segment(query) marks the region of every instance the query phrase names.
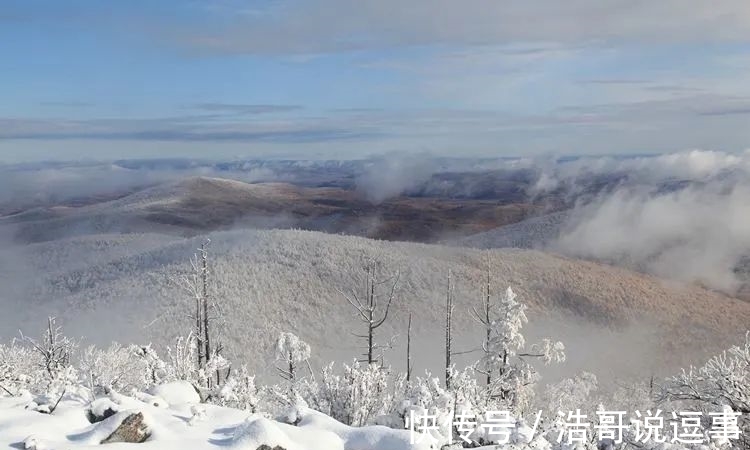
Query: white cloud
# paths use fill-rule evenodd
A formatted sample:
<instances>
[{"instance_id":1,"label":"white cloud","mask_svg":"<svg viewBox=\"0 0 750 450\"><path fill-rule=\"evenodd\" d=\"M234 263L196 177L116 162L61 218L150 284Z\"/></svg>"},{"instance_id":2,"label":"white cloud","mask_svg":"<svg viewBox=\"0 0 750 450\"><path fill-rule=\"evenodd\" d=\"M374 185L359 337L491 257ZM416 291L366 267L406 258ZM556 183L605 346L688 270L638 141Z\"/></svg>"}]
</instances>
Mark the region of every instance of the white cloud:
<instances>
[{"instance_id":1,"label":"white cloud","mask_svg":"<svg viewBox=\"0 0 750 450\"><path fill-rule=\"evenodd\" d=\"M358 190L364 193L369 200L375 203L379 203L387 199L398 195L421 184L429 179L439 168L435 160L428 154L405 155L401 154L389 154L375 159L367 163L366 171L356 179L356 186Z\"/></svg>"},{"instance_id":2,"label":"white cloud","mask_svg":"<svg viewBox=\"0 0 750 450\"><path fill-rule=\"evenodd\" d=\"M567 254L624 263L657 275L685 281L698 282L733 294L741 284L734 271L741 258L750 254L750 185L733 186L728 193L702 188L691 188L677 192L652 195L646 193L621 190L575 212L570 229L562 234L554 248Z\"/></svg>"},{"instance_id":3,"label":"white cloud","mask_svg":"<svg viewBox=\"0 0 750 450\"><path fill-rule=\"evenodd\" d=\"M561 185L574 186L581 180L592 175L628 176L619 188L580 203L572 212L560 235L550 248L572 256L603 260L626 265L664 277L699 283L730 293L736 292L743 282L735 271L742 259L750 254L750 152L737 154L695 150L652 157L620 159L612 158L588 158L555 166L556 170L543 171L537 184L537 189L552 189Z\"/></svg>"}]
</instances>

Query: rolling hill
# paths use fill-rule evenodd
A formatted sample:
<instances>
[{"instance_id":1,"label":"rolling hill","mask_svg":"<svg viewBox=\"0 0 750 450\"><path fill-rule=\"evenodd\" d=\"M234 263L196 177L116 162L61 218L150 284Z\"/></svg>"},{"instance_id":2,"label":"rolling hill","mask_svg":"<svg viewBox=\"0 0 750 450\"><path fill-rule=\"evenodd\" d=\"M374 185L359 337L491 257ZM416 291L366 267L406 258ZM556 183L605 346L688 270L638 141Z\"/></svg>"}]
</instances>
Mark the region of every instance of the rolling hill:
<instances>
[{"instance_id":1,"label":"rolling hill","mask_svg":"<svg viewBox=\"0 0 750 450\"><path fill-rule=\"evenodd\" d=\"M556 240L565 224L570 217L570 210L565 210L531 217L524 220L446 242L455 245L483 249L511 247L516 248L543 249Z\"/></svg>"},{"instance_id":2,"label":"rolling hill","mask_svg":"<svg viewBox=\"0 0 750 450\"><path fill-rule=\"evenodd\" d=\"M522 220L540 207L529 203L482 199L459 199L444 197L421 197L399 196L379 202L370 202L361 192L335 187L307 187L284 183L250 183L220 178L190 177L185 179L146 188L120 198L77 206L61 205L30 209L0 218L0 225L13 226L17 240L24 242L39 242L92 233L135 232L156 232L182 236L195 235L209 231L240 227L263 228L298 228L335 233L342 233L382 239L432 242L451 236L471 234Z\"/></svg>"},{"instance_id":3,"label":"rolling hill","mask_svg":"<svg viewBox=\"0 0 750 450\"><path fill-rule=\"evenodd\" d=\"M467 311L479 300L486 264L485 251L423 244L384 241L296 230L257 230L241 229L209 233L215 283L214 293L224 312L224 340L231 355L261 374L269 375L268 348L279 331L294 331L311 344L317 365L331 359L350 360L361 352L352 333L361 332L352 310L339 291L361 286L361 268L366 258L377 258L389 272L401 271L401 283L389 322L380 331L380 343L396 336L393 348L384 354L388 362L401 367L408 313L414 316L413 342L417 368L440 372L443 306L447 270L451 270L456 281L456 348L467 351L478 347L482 333ZM750 304L697 287L675 284L623 269L530 250L504 249L489 251L494 291L499 294L510 283L530 309L529 338L552 337L566 341L570 361L551 377L587 369L604 377L645 377L675 370L678 366L697 361L739 339L750 321ZM0 297L8 312L0 317L0 328L8 339L20 328L29 333L41 327L47 314L58 315L70 335L85 336L90 343L105 344L111 341L167 343L189 327L188 313L193 302L176 280L189 269L188 260L203 238L134 233L128 234L95 234L18 246L7 244L0 260L0 279L4 288ZM468 354L460 362L470 362L476 355Z\"/></svg>"}]
</instances>

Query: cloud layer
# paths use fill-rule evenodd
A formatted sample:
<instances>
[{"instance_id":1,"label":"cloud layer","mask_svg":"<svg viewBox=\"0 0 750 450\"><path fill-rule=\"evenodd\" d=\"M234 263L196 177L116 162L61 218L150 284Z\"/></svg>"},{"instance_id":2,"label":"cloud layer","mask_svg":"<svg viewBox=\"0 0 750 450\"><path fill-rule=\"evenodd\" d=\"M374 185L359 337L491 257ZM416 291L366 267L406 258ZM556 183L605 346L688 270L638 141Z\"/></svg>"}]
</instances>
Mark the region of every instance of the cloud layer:
<instances>
[{"instance_id":1,"label":"cloud layer","mask_svg":"<svg viewBox=\"0 0 750 450\"><path fill-rule=\"evenodd\" d=\"M574 192L581 180L594 176L608 175L620 181L617 187L587 199L580 198L557 240L550 245L551 249L570 255L619 263L664 277L703 284L733 294L746 282L737 270L750 251L750 152L738 154L696 150L659 156L621 159L609 158L589 158L558 165L552 170L543 171L536 189L548 190L565 186Z\"/></svg>"}]
</instances>

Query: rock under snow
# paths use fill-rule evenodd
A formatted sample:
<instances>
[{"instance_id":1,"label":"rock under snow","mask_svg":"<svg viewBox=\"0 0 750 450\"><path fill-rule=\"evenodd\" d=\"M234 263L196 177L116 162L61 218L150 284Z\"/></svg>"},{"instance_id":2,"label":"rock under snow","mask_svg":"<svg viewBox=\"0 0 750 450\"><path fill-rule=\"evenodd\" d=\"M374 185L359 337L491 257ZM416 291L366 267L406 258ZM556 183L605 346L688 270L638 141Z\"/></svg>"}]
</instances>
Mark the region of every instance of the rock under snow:
<instances>
[{"instance_id":1,"label":"rock under snow","mask_svg":"<svg viewBox=\"0 0 750 450\"><path fill-rule=\"evenodd\" d=\"M420 442L413 442L409 431L401 429L394 429L379 425L360 427L353 427L343 424L324 414L311 409L307 409L299 412L301 419L298 426L302 429L328 430L338 436L344 443L344 450L390 450L399 449L422 450L437 450L437 444L425 439Z\"/></svg>"},{"instance_id":2,"label":"rock under snow","mask_svg":"<svg viewBox=\"0 0 750 450\"><path fill-rule=\"evenodd\" d=\"M112 401L111 399L106 397L94 400L88 407L86 410L86 414L87 418L90 423L98 423L114 415L120 411L120 406Z\"/></svg>"},{"instance_id":3,"label":"rock under snow","mask_svg":"<svg viewBox=\"0 0 750 450\"><path fill-rule=\"evenodd\" d=\"M101 444L116 443L116 442L131 443L141 443L147 440L150 436L150 431L144 420L144 416L142 412L139 412L128 415L112 433L106 438L101 441Z\"/></svg>"},{"instance_id":4,"label":"rock under snow","mask_svg":"<svg viewBox=\"0 0 750 450\"><path fill-rule=\"evenodd\" d=\"M305 429L263 418L259 416L252 416L235 430L232 442L232 448L252 450L274 450L278 448L285 450L345 450L343 442L337 435L326 430L310 429Z\"/></svg>"}]
</instances>

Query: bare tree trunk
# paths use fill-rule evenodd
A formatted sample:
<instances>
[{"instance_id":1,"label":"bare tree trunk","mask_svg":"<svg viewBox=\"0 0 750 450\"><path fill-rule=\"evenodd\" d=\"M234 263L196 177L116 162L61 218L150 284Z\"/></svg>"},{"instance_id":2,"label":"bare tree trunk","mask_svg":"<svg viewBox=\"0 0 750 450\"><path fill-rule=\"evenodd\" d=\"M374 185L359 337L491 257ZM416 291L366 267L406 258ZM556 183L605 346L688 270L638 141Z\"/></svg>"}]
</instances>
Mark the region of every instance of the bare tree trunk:
<instances>
[{"instance_id":1,"label":"bare tree trunk","mask_svg":"<svg viewBox=\"0 0 750 450\"><path fill-rule=\"evenodd\" d=\"M208 257L205 243L201 244L202 264L202 292L203 310L204 332L205 357L207 364L211 356L210 335L209 323L210 321L209 315L208 270Z\"/></svg>"},{"instance_id":2,"label":"bare tree trunk","mask_svg":"<svg viewBox=\"0 0 750 450\"><path fill-rule=\"evenodd\" d=\"M486 270L486 293L484 313L487 326L486 327L486 342L488 346L491 338L491 325L490 327L491 320L490 316L491 312L491 279L490 266L489 253L487 253L486 258L487 265ZM489 371L486 375L486 381L488 387L491 383L491 374Z\"/></svg>"},{"instance_id":3,"label":"bare tree trunk","mask_svg":"<svg viewBox=\"0 0 750 450\"><path fill-rule=\"evenodd\" d=\"M295 379L295 370L293 356L292 352L290 350L288 357L288 365L289 377L289 381L293 383Z\"/></svg>"},{"instance_id":4,"label":"bare tree trunk","mask_svg":"<svg viewBox=\"0 0 750 450\"><path fill-rule=\"evenodd\" d=\"M196 297L196 308L195 317L196 321L195 328L194 338L196 342L197 350L196 352L197 356L197 370L200 370L203 366L203 333L202 310L202 303L200 298Z\"/></svg>"},{"instance_id":5,"label":"bare tree trunk","mask_svg":"<svg viewBox=\"0 0 750 450\"><path fill-rule=\"evenodd\" d=\"M408 320L407 335L407 353L406 376L406 381L409 382L411 378L412 366L411 361L412 363L411 356L411 328L412 316L410 312Z\"/></svg>"},{"instance_id":6,"label":"bare tree trunk","mask_svg":"<svg viewBox=\"0 0 750 450\"><path fill-rule=\"evenodd\" d=\"M56 346L55 337L53 331L53 321L52 317L48 317L48 333L49 347L47 348L54 349ZM51 355L45 361L46 369L51 378L53 376L53 369L52 364L53 366Z\"/></svg>"},{"instance_id":7,"label":"bare tree trunk","mask_svg":"<svg viewBox=\"0 0 750 450\"><path fill-rule=\"evenodd\" d=\"M451 385L452 368L452 328L453 298L451 272L449 269L447 282L446 303L446 315L445 338L445 383L446 389L450 389Z\"/></svg>"},{"instance_id":8,"label":"bare tree trunk","mask_svg":"<svg viewBox=\"0 0 750 450\"><path fill-rule=\"evenodd\" d=\"M369 289L369 299L368 297L369 311L368 336L368 350L367 352L368 364L372 364L374 361L373 357L374 347L374 331L373 324L374 326L373 318L375 302L375 294L374 290L375 284L375 270L374 266L370 269L371 273L368 278L370 286Z\"/></svg>"},{"instance_id":9,"label":"bare tree trunk","mask_svg":"<svg viewBox=\"0 0 750 450\"><path fill-rule=\"evenodd\" d=\"M207 366L211 358L210 323L210 308L208 279L209 275L208 268L208 251L206 247L206 242L203 242L200 247L201 259L201 289L202 313L203 327L204 363ZM207 387L211 387L211 377L207 373L206 381Z\"/></svg>"},{"instance_id":10,"label":"bare tree trunk","mask_svg":"<svg viewBox=\"0 0 750 450\"><path fill-rule=\"evenodd\" d=\"M393 276L381 281L377 280L378 266L376 261L372 261L367 264L365 288L362 297L359 296L357 290L353 290L351 296L339 290L342 295L356 310L359 318L367 328L366 334L354 336L366 340L366 348L360 360L369 364L376 363L375 351L378 346L375 340L375 331L387 320L390 309L400 277L399 271ZM381 294L375 289L392 281L385 306L381 307L380 300Z\"/></svg>"}]
</instances>

